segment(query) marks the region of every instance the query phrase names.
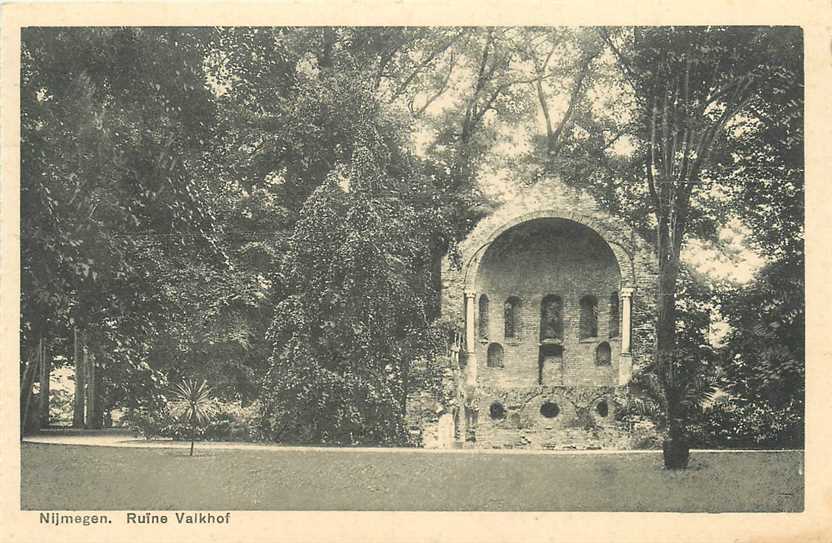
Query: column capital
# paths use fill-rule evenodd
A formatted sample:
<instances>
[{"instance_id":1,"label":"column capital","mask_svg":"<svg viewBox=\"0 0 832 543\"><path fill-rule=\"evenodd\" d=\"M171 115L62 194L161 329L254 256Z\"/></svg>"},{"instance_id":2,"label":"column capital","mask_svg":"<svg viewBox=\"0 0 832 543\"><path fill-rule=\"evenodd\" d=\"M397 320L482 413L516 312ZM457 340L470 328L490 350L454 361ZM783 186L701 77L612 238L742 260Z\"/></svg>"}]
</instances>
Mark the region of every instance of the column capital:
<instances>
[{"instance_id":1,"label":"column capital","mask_svg":"<svg viewBox=\"0 0 832 543\"><path fill-rule=\"evenodd\" d=\"M476 292L472 290L465 290L464 292L464 296L467 298L475 298L476 296Z\"/></svg>"},{"instance_id":2,"label":"column capital","mask_svg":"<svg viewBox=\"0 0 832 543\"><path fill-rule=\"evenodd\" d=\"M624 287L620 289L620 295L623 297L628 297L626 298L632 297L634 290L634 288L630 287Z\"/></svg>"}]
</instances>

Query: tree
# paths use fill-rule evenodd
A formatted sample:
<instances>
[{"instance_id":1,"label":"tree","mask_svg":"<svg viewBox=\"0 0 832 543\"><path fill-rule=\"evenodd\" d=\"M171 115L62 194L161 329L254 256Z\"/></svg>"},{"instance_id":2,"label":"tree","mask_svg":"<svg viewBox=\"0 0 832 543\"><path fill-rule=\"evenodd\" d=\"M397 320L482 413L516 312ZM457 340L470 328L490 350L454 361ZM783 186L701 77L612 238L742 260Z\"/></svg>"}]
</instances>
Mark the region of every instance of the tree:
<instances>
[{"instance_id":1,"label":"tree","mask_svg":"<svg viewBox=\"0 0 832 543\"><path fill-rule=\"evenodd\" d=\"M778 408L793 400L802 406L804 399L805 320L804 285L802 269L780 262L776 262L763 267L750 285L731 289L723 302L721 309L727 317L732 329L726 341L728 360L727 370L733 382L732 391L744 402L764 402Z\"/></svg>"},{"instance_id":2,"label":"tree","mask_svg":"<svg viewBox=\"0 0 832 543\"><path fill-rule=\"evenodd\" d=\"M801 42L795 30L793 37L784 36L782 54L793 75L788 79L762 89L749 104L747 112L738 124L742 137L728 138L726 152L719 158L719 175L725 178L728 192L736 203L729 211L748 228L750 245L765 258L765 263L748 285L733 285L726 289L719 309L731 326L724 347L724 364L734 404L740 409L766 414L775 420L771 427L782 431L766 437L772 445L789 442L794 446L801 446L802 430L781 422L794 418L802 422L805 387L805 300L804 205L804 92Z\"/></svg>"},{"instance_id":3,"label":"tree","mask_svg":"<svg viewBox=\"0 0 832 543\"><path fill-rule=\"evenodd\" d=\"M89 416L78 424L100 426L100 393L94 385L113 365L125 364L142 373L148 343L136 339L152 336L152 330L164 323L166 303L159 284L170 253L218 255L210 240L214 223L211 210L200 197L204 163L201 159L211 132L212 105L202 72L203 36L199 31L106 28L102 29L27 29L23 34L21 177L22 298L21 339L26 353L50 330L66 339L77 335L87 340L75 350L76 374L93 376L85 386L94 405L84 411L82 389L76 394L81 412ZM125 357L125 346L140 349ZM74 342L62 341L65 350Z\"/></svg>"},{"instance_id":4,"label":"tree","mask_svg":"<svg viewBox=\"0 0 832 543\"><path fill-rule=\"evenodd\" d=\"M351 87L362 113L353 127L353 154L350 161L332 171L326 181L307 199L293 232L282 273L289 295L278 303L270 336L274 349L263 392L265 432L273 438L340 442L402 443L406 438L404 422L408 394L418 386L414 369L418 361L431 358L441 336L430 324L429 311L436 297L431 276L431 241L442 228L442 216L430 205L435 199L430 179L419 173L418 162L404 153L393 126L388 125L383 116L384 108L373 99L369 88Z\"/></svg>"},{"instance_id":5,"label":"tree","mask_svg":"<svg viewBox=\"0 0 832 543\"><path fill-rule=\"evenodd\" d=\"M688 451L684 443L682 414L680 410L684 388L684 377L676 350L676 299L681 251L686 234L695 222L698 210L692 206L696 189L713 179L714 156L724 151L726 127L744 113L762 89L772 86L787 86L794 73L784 58L784 45L794 47L799 41L799 30L763 28L635 28L617 32L601 29L601 33L616 58L622 74L633 90L637 107L634 135L643 169L634 182L646 183L654 216L659 273L657 295L657 367L665 396L671 453L666 459L667 467L685 467Z\"/></svg>"},{"instance_id":6,"label":"tree","mask_svg":"<svg viewBox=\"0 0 832 543\"><path fill-rule=\"evenodd\" d=\"M658 368L656 359L634 375L630 384L625 413L629 415L646 416L656 422L660 428L667 430L670 424L667 413L676 412L687 428L700 425L719 388L725 385L724 368L720 365L719 352L711 344L712 321L721 299L720 285L714 285L710 279L683 264L680 269L677 287L677 317L676 328L675 365L678 393L678 404L673 412L667 407L669 401L662 375L662 368Z\"/></svg>"}]
</instances>

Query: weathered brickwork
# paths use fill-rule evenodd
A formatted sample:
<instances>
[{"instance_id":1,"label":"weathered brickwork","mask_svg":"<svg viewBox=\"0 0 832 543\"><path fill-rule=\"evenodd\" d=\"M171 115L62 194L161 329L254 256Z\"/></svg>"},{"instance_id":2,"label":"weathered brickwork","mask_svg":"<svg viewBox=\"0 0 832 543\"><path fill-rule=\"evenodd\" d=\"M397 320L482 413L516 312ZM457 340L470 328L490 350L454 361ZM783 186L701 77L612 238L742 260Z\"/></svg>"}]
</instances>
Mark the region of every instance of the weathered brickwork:
<instances>
[{"instance_id":1,"label":"weathered brickwork","mask_svg":"<svg viewBox=\"0 0 832 543\"><path fill-rule=\"evenodd\" d=\"M469 336L460 359L463 367L455 374L459 392L454 402L457 440L467 437L470 445L486 447L543 447L548 448L614 446L622 440L614 422L614 414L626 394L626 385L633 371L650 362L654 348L656 267L654 251L621 221L601 210L592 198L553 179L539 183L481 221L455 252L443 261L442 289L442 316L458 326L462 338ZM560 298L553 307L560 307L560 325L546 328L548 335L561 336L541 338L541 309L545 296ZM596 299L597 328L591 338L581 331L581 299L589 294ZM610 333L610 296L618 295L618 333ZM624 298L631 309L630 327L625 331ZM520 301L514 311L506 311L506 300ZM467 314L472 322L466 323L466 292L472 305ZM629 354L623 346L628 331L630 339ZM487 311L480 304L483 294L488 298Z\"/></svg>"},{"instance_id":2,"label":"weathered brickwork","mask_svg":"<svg viewBox=\"0 0 832 543\"><path fill-rule=\"evenodd\" d=\"M546 295L558 295L562 301L563 339L554 342L562 351L561 357L543 357L543 385L575 385L611 386L617 382L620 345L620 337L609 338L609 299L611 293L619 291L620 276L615 258L603 239L587 227L559 219L538 219L518 225L506 232L489 247L480 264L476 287L477 296L489 296L488 338L477 338L476 355L479 383L484 386L525 387L540 384L540 326L542 301ZM580 300L585 294L597 297L597 337L579 339ZM520 306L516 338L506 338L504 302L512 296L519 298ZM487 367L486 350L491 343L500 343L504 350L502 368ZM612 363L608 366L596 366L596 350L601 342L609 342L612 348Z\"/></svg>"},{"instance_id":3,"label":"weathered brickwork","mask_svg":"<svg viewBox=\"0 0 832 543\"><path fill-rule=\"evenodd\" d=\"M621 399L618 390L614 387L537 386L508 388L483 385L480 392L480 412L476 446L494 448L584 448L602 440L592 438L598 434L615 435L614 413ZM502 417L493 417L492 407L498 403L504 410Z\"/></svg>"}]
</instances>

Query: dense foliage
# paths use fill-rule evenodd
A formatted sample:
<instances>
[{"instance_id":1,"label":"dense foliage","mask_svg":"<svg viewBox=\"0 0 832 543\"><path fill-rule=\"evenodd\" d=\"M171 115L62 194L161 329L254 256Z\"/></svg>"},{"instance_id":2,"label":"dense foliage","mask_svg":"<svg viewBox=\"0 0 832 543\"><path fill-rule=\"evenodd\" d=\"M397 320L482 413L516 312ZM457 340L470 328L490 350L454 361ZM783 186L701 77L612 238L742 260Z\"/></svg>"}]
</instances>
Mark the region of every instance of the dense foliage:
<instances>
[{"instance_id":1,"label":"dense foliage","mask_svg":"<svg viewBox=\"0 0 832 543\"><path fill-rule=\"evenodd\" d=\"M404 428L407 396L418 383L418 375L412 369L415 360L432 358L440 347L440 336L429 320L436 294L431 285L431 242L443 227L431 202L432 183L409 164L406 157L396 157L380 132L356 126L354 135L362 143L356 147L349 165L337 170L306 200L289 243L282 272L288 296L277 305L270 337L274 350L263 393L265 433L279 439L349 442L401 442L406 439Z\"/></svg>"},{"instance_id":2,"label":"dense foliage","mask_svg":"<svg viewBox=\"0 0 832 543\"><path fill-rule=\"evenodd\" d=\"M163 330L177 319L171 310L178 305L179 280L171 274L191 261L214 267L223 257L212 242L215 224L211 208L205 203L208 143L212 134L214 103L203 83L201 65L205 50L204 33L176 30L106 29L27 29L24 34L21 82L21 229L22 239L21 340L24 353L41 338L47 338L49 350L67 360L73 356L73 329L79 332L99 368L100 394L108 404L151 398L166 378L152 367L149 354Z\"/></svg>"},{"instance_id":3,"label":"dense foliage","mask_svg":"<svg viewBox=\"0 0 832 543\"><path fill-rule=\"evenodd\" d=\"M404 418L409 395L432 385L439 371L433 363L447 336L437 323L438 260L499 200L544 176L555 175L589 192L656 246L660 264L658 358L634 382L633 424L683 431L708 444L798 443L804 398L803 115L802 37L798 28L243 28L204 29L86 28L25 29L22 36L21 105L21 367L25 377L44 351L54 366L89 359L94 367L94 416L81 424L99 425L118 407L150 429L166 409L168 383L206 379L221 401L247 410L246 434L281 440L398 443L408 441ZM682 264L686 239L696 239L728 252L719 234L732 220L751 231L746 247L767 260L749 285L714 282ZM717 317L730 329L721 344L710 337Z\"/></svg>"}]
</instances>

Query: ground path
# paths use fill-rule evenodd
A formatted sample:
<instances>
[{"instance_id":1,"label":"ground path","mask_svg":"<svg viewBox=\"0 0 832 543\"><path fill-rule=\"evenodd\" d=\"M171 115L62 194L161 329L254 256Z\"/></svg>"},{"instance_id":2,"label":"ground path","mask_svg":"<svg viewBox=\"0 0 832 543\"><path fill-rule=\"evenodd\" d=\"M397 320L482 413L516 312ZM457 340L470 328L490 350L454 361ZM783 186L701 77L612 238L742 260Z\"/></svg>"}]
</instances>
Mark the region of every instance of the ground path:
<instances>
[{"instance_id":1,"label":"ground path","mask_svg":"<svg viewBox=\"0 0 832 543\"><path fill-rule=\"evenodd\" d=\"M236 510L350 510L623 511L800 511L803 507L803 451L693 451L689 470L677 472L663 470L660 451L419 450L415 449L295 447L248 443L196 443L196 457L187 456L188 442L148 441L123 432L50 432L26 438L22 446L22 508L27 509L150 510L167 509Z\"/></svg>"}]
</instances>

